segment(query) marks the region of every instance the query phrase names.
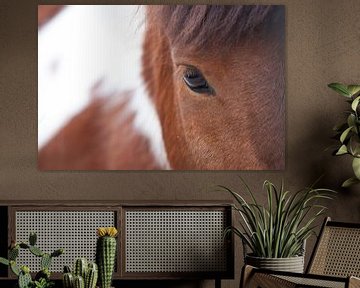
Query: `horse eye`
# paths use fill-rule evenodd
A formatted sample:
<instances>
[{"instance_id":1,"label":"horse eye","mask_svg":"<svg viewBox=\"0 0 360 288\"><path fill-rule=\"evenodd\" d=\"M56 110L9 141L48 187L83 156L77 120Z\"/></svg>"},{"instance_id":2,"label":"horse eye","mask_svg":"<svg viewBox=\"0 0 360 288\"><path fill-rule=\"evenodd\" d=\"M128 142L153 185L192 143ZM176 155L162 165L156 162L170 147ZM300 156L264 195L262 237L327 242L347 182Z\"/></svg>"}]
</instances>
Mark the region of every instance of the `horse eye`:
<instances>
[{"instance_id":1,"label":"horse eye","mask_svg":"<svg viewBox=\"0 0 360 288\"><path fill-rule=\"evenodd\" d=\"M191 67L187 68L184 74L183 79L188 88L196 93L202 94L215 95L215 92L213 88L209 85L207 81L199 70L195 68L192 67L190 68Z\"/></svg>"}]
</instances>

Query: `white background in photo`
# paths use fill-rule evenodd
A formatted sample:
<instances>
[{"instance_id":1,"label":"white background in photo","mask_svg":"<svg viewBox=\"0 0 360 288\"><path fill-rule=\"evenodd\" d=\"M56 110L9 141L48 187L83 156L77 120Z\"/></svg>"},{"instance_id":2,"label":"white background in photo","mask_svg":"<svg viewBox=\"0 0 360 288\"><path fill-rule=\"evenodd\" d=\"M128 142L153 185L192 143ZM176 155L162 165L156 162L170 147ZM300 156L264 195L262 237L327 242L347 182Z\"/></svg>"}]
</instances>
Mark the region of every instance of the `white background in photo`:
<instances>
[{"instance_id":1,"label":"white background in photo","mask_svg":"<svg viewBox=\"0 0 360 288\"><path fill-rule=\"evenodd\" d=\"M144 33L144 12L141 6L111 5L75 5L68 6L41 28L38 33L38 145L39 149L49 141L56 133L62 127L76 114L88 104L94 94L92 90L96 87L95 95L106 96L116 92L133 89L139 85L141 69L141 49Z\"/></svg>"}]
</instances>

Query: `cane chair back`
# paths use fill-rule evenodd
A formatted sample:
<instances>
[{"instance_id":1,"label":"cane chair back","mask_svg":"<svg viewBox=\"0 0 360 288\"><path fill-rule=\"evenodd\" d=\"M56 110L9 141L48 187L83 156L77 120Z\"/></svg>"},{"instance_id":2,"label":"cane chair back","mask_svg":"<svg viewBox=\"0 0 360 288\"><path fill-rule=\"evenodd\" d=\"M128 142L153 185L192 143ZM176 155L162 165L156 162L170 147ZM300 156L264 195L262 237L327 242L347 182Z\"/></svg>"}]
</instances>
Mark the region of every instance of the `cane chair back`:
<instances>
[{"instance_id":1,"label":"cane chair back","mask_svg":"<svg viewBox=\"0 0 360 288\"><path fill-rule=\"evenodd\" d=\"M327 218L321 232L321 236L320 236L307 270L307 273L321 275L346 277L351 276L360 277L360 224L334 222L330 221L330 218Z\"/></svg>"},{"instance_id":2,"label":"cane chair back","mask_svg":"<svg viewBox=\"0 0 360 288\"><path fill-rule=\"evenodd\" d=\"M240 287L247 288L263 288L282 287L286 288L295 287L350 288L360 288L360 223L353 223L333 222L330 218L326 218L323 225L305 274L297 273L275 271L260 269L247 265L243 268L242 279Z\"/></svg>"}]
</instances>

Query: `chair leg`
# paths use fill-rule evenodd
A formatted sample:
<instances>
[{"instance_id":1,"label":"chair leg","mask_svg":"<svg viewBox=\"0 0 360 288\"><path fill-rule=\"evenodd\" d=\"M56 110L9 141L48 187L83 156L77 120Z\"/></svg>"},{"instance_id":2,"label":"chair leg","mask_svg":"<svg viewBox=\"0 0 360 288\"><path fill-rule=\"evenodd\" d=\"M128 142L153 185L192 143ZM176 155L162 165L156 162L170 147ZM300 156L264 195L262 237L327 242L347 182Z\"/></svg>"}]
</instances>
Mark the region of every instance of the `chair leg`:
<instances>
[{"instance_id":1,"label":"chair leg","mask_svg":"<svg viewBox=\"0 0 360 288\"><path fill-rule=\"evenodd\" d=\"M248 287L248 286L250 282L251 276L254 269L255 268L249 265L244 265L244 268L243 266L241 276L239 288L244 288Z\"/></svg>"},{"instance_id":2,"label":"chair leg","mask_svg":"<svg viewBox=\"0 0 360 288\"><path fill-rule=\"evenodd\" d=\"M272 288L276 287L289 288L295 288L296 284L280 278L270 275L272 274L258 272L256 271L257 269L249 265L245 265L242 270L242 274L240 284L240 288Z\"/></svg>"},{"instance_id":3,"label":"chair leg","mask_svg":"<svg viewBox=\"0 0 360 288\"><path fill-rule=\"evenodd\" d=\"M216 278L215 281L215 288L221 288L221 279L220 278Z\"/></svg>"},{"instance_id":4,"label":"chair leg","mask_svg":"<svg viewBox=\"0 0 360 288\"><path fill-rule=\"evenodd\" d=\"M248 288L272 288L276 287L287 288L296 288L297 286L296 284L269 274L261 273L254 273L249 282L249 285L245 287Z\"/></svg>"}]
</instances>

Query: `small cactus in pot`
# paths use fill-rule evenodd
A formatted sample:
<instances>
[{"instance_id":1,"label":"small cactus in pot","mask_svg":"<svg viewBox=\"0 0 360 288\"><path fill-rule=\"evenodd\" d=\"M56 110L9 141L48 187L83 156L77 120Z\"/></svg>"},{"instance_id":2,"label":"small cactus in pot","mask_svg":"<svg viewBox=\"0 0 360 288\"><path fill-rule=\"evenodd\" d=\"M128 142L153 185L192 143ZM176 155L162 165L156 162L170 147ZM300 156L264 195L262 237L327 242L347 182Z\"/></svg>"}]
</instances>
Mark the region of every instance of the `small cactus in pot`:
<instances>
[{"instance_id":1,"label":"small cactus in pot","mask_svg":"<svg viewBox=\"0 0 360 288\"><path fill-rule=\"evenodd\" d=\"M92 262L88 263L87 259L83 258L78 258L74 264L74 273L72 273L70 267L66 266L64 267L63 280L63 288L95 288L97 283L98 275L98 269L97 264Z\"/></svg>"},{"instance_id":2,"label":"small cactus in pot","mask_svg":"<svg viewBox=\"0 0 360 288\"><path fill-rule=\"evenodd\" d=\"M62 276L63 283L63 287L66 288L73 288L74 284L74 276L71 272L71 269L67 266L65 266L64 269L63 278Z\"/></svg>"},{"instance_id":3,"label":"small cactus in pot","mask_svg":"<svg viewBox=\"0 0 360 288\"><path fill-rule=\"evenodd\" d=\"M82 276L78 276L78 275L74 277L74 281L73 285L75 285L72 287L77 288L85 288L85 285L84 280Z\"/></svg>"},{"instance_id":4,"label":"small cactus in pot","mask_svg":"<svg viewBox=\"0 0 360 288\"><path fill-rule=\"evenodd\" d=\"M91 263L88 265L88 269L86 273L85 280L85 287L88 288L95 288L98 278L98 267L96 263Z\"/></svg>"},{"instance_id":5,"label":"small cactus in pot","mask_svg":"<svg viewBox=\"0 0 360 288\"><path fill-rule=\"evenodd\" d=\"M74 268L74 272L75 276L81 276L84 280L85 278L88 267L88 262L86 258L78 258L75 262Z\"/></svg>"},{"instance_id":6,"label":"small cactus in pot","mask_svg":"<svg viewBox=\"0 0 360 288\"><path fill-rule=\"evenodd\" d=\"M99 271L99 284L100 288L111 288L112 277L114 270L115 261L116 255L116 248L117 244L116 237L118 233L117 229L114 227L102 227L97 229L97 235L98 235L96 251L96 260L98 265Z\"/></svg>"}]
</instances>

